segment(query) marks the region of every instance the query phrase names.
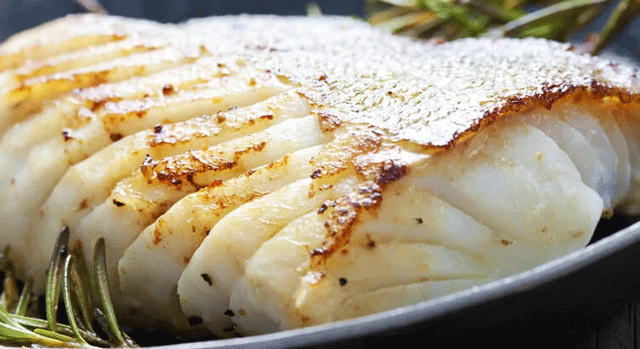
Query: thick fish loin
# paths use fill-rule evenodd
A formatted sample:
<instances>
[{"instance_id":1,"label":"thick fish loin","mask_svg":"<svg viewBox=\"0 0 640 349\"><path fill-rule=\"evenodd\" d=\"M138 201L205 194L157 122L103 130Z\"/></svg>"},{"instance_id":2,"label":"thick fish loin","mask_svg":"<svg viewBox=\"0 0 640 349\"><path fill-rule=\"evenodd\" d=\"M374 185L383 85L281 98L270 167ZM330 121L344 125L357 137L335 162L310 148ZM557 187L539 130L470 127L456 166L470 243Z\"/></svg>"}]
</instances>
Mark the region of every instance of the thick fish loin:
<instances>
[{"instance_id":1,"label":"thick fish loin","mask_svg":"<svg viewBox=\"0 0 640 349\"><path fill-rule=\"evenodd\" d=\"M340 224L345 210L356 216L370 214L357 203L375 199L377 192L362 194L363 188L336 199L335 206L321 213L315 210L291 222L260 247L246 263L244 272L231 291L231 311L237 315L232 318L242 333L265 333L257 324L279 330L329 322L343 318L341 304L363 294L422 283L426 280L442 281L459 280L487 281L529 268L585 245L589 238L583 232L593 231L603 210L602 198L581 181L579 173L566 154L553 141L538 130L525 125L501 125L497 122L492 127L479 132L467 147L460 145L453 152L412 167L411 173L391 186L386 196L381 194L379 207L372 216L359 219L370 221L354 228ZM335 236L327 239L325 222L334 223ZM412 292L412 288L404 288L401 292Z\"/></svg>"},{"instance_id":2,"label":"thick fish loin","mask_svg":"<svg viewBox=\"0 0 640 349\"><path fill-rule=\"evenodd\" d=\"M63 18L17 35L0 46L0 165L6 173L0 181L0 245L11 245L19 272L36 277L36 289L41 289L54 241L63 226L71 230L71 245L80 244L90 259L95 241L105 237L113 297L119 317L133 327L160 326L186 335L206 330L219 337L260 334L349 319L413 304L521 272L587 246L599 221L616 213L640 214L640 89L635 68L574 52L571 46L538 39L468 39L446 43L417 41L391 36L354 19L335 17L234 16L199 19L176 25L106 16L78 15Z\"/></svg>"}]
</instances>

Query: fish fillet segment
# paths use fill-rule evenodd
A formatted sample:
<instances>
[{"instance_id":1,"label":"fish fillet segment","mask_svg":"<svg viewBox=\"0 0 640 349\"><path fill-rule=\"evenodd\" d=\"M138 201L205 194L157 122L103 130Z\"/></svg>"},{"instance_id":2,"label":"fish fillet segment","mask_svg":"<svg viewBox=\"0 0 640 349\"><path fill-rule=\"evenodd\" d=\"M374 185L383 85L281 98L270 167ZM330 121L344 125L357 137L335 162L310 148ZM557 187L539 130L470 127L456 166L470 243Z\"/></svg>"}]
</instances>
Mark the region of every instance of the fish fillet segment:
<instances>
[{"instance_id":1,"label":"fish fillet segment","mask_svg":"<svg viewBox=\"0 0 640 349\"><path fill-rule=\"evenodd\" d=\"M42 279L54 240L62 226L70 227L74 243L82 243L89 258L95 240L106 237L109 269L119 315L130 322L147 316L149 323L185 333L207 329L221 337L235 333L258 334L362 316L453 292L528 269L587 245L600 218L616 212L640 213L639 107L640 85L635 68L575 52L571 46L538 39L466 39L447 43L415 41L388 35L354 19L335 17L228 16L168 24L106 16L76 14L15 35L0 46L0 166L6 175L0 178L0 243L12 245L19 272Z\"/></svg>"}]
</instances>

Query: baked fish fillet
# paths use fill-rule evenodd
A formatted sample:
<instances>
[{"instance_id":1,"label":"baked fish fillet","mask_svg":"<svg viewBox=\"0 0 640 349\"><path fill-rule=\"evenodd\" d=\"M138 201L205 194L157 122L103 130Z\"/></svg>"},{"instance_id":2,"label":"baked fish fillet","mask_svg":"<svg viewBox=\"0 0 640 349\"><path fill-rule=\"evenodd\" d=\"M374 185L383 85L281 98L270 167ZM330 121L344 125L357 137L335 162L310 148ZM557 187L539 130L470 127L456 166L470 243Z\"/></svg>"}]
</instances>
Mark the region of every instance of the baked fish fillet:
<instances>
[{"instance_id":1,"label":"baked fish fillet","mask_svg":"<svg viewBox=\"0 0 640 349\"><path fill-rule=\"evenodd\" d=\"M640 89L635 68L574 52L571 46L538 39L467 39L448 43L421 42L390 36L353 19L338 17L235 16L200 19L173 26L110 16L78 15L62 18L14 36L0 46L0 162L5 174L0 180L0 244L13 246L21 272L42 280L57 233L66 225L90 258L95 240L105 237L116 306L121 316L140 327L158 325L184 332L208 330L218 336L264 333L352 318L419 302L517 273L586 246L599 220L615 211L630 215L640 214Z\"/></svg>"}]
</instances>

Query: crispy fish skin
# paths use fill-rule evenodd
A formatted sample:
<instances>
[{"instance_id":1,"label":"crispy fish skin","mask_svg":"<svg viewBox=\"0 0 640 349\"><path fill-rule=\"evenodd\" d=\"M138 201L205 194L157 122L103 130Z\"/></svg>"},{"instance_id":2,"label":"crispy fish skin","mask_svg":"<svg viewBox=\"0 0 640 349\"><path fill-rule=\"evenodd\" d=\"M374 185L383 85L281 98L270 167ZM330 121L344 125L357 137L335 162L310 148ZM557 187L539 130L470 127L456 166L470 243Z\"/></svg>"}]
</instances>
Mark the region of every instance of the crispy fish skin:
<instances>
[{"instance_id":1,"label":"crispy fish skin","mask_svg":"<svg viewBox=\"0 0 640 349\"><path fill-rule=\"evenodd\" d=\"M0 244L12 244L23 273L44 273L57 228L71 226L74 243L82 243L90 255L92 242L104 234L110 248L109 271L118 275L114 283L115 302L123 316L135 307L160 325L190 331L198 321L218 336L230 336L230 327L244 334L256 334L361 316L449 293L532 267L586 245L600 217L616 210L633 214L640 212L640 173L638 119L640 112L640 86L635 68L574 52L573 46L537 39L467 39L447 43L414 41L382 33L355 19L336 17L233 16L193 20L177 25L107 16L71 15L19 34L0 45L0 161L6 172L0 183Z\"/></svg>"}]
</instances>

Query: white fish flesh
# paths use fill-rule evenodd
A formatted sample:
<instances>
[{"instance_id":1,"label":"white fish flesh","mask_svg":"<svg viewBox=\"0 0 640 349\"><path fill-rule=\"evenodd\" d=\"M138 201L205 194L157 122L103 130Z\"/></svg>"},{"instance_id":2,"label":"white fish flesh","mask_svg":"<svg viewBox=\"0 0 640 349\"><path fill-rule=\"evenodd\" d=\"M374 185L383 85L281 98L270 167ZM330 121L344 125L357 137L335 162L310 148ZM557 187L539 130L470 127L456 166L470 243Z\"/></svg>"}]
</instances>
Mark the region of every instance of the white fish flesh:
<instances>
[{"instance_id":1,"label":"white fish flesh","mask_svg":"<svg viewBox=\"0 0 640 349\"><path fill-rule=\"evenodd\" d=\"M447 43L414 41L385 34L355 19L336 17L235 16L200 19L177 25L107 16L77 15L62 18L16 35L0 45L0 135L0 162L5 174L0 180L0 244L12 246L20 272L42 280L57 233L66 225L72 232L72 244L81 244L90 258L95 240L105 237L115 303L120 315L139 327L160 326L187 333L205 328L219 336L265 333L352 318L411 304L518 273L588 245L598 221L616 211L630 215L640 214L640 91L635 68L574 52L571 46L538 39L468 39Z\"/></svg>"}]
</instances>

